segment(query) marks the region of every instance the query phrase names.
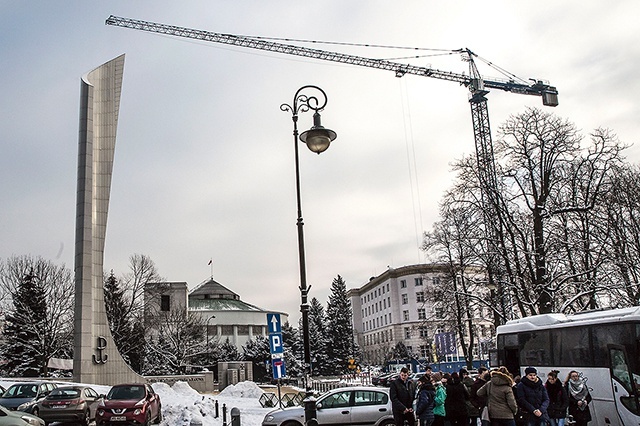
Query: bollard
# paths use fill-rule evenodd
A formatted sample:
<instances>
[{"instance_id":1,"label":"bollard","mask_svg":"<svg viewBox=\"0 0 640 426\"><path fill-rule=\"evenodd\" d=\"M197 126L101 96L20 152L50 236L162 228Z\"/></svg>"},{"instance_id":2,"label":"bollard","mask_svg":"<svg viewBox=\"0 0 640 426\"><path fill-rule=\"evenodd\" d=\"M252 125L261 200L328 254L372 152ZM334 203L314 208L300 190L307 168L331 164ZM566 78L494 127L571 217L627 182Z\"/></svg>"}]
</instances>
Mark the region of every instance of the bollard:
<instances>
[{"instance_id":1,"label":"bollard","mask_svg":"<svg viewBox=\"0 0 640 426\"><path fill-rule=\"evenodd\" d=\"M215 400L215 417L216 419L219 418L219 405L218 400Z\"/></svg>"},{"instance_id":2,"label":"bollard","mask_svg":"<svg viewBox=\"0 0 640 426\"><path fill-rule=\"evenodd\" d=\"M240 410L236 407L233 407L230 412L231 418L231 426L241 426L240 414Z\"/></svg>"},{"instance_id":3,"label":"bollard","mask_svg":"<svg viewBox=\"0 0 640 426\"><path fill-rule=\"evenodd\" d=\"M227 423L226 418L227 420L227 411L226 404L223 404L222 411L223 421L222 426L228 426Z\"/></svg>"}]
</instances>

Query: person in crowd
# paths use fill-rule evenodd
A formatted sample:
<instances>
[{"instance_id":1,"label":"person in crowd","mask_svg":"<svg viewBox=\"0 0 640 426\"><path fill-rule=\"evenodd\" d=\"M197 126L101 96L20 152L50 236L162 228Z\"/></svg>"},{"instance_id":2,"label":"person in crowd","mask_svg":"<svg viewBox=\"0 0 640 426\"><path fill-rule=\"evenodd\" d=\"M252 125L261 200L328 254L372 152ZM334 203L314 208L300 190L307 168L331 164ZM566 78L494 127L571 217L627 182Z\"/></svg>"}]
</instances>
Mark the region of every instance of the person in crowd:
<instances>
[{"instance_id":1,"label":"person in crowd","mask_svg":"<svg viewBox=\"0 0 640 426\"><path fill-rule=\"evenodd\" d=\"M475 407L478 412L478 416L479 418L483 409L487 404L487 396L479 397L476 392L490 380L490 373L486 367L480 367L478 370L478 375L475 380L471 387L470 392L470 400L471 404ZM482 426L486 426L490 423L487 421L481 421ZM476 426L476 423L471 423L471 420L469 425Z\"/></svg>"},{"instance_id":2,"label":"person in crowd","mask_svg":"<svg viewBox=\"0 0 640 426\"><path fill-rule=\"evenodd\" d=\"M477 426L478 419L480 415L480 411L472 404L471 399L471 388L474 383L474 379L470 377L469 373L464 367L459 370L461 381L465 386L469 397L466 401L467 412L468 416L468 426Z\"/></svg>"},{"instance_id":3,"label":"person in crowd","mask_svg":"<svg viewBox=\"0 0 640 426\"><path fill-rule=\"evenodd\" d=\"M465 385L462 383L461 378L458 372L454 372L450 374L451 379L446 383L446 395L445 406L446 416L452 426L468 426L468 421L467 402L469 398L469 394Z\"/></svg>"},{"instance_id":4,"label":"person in crowd","mask_svg":"<svg viewBox=\"0 0 640 426\"><path fill-rule=\"evenodd\" d=\"M477 391L478 397L487 398L487 403L492 426L515 426L514 416L518 409L513 390L513 378L506 367L502 366L490 373L490 380Z\"/></svg>"},{"instance_id":5,"label":"person in crowd","mask_svg":"<svg viewBox=\"0 0 640 426\"><path fill-rule=\"evenodd\" d=\"M419 421L419 426L431 426L434 421L434 412L436 392L431 380L430 375L425 374L418 379L418 391L416 409L416 415Z\"/></svg>"},{"instance_id":6,"label":"person in crowd","mask_svg":"<svg viewBox=\"0 0 640 426\"><path fill-rule=\"evenodd\" d=\"M398 378L391 382L389 394L392 404L392 411L395 423L396 426L404 426L406 420L409 426L415 426L415 417L413 409L413 402L415 393L412 382L408 380L409 376L409 370L404 366L400 371Z\"/></svg>"},{"instance_id":7,"label":"person in crowd","mask_svg":"<svg viewBox=\"0 0 640 426\"><path fill-rule=\"evenodd\" d=\"M547 410L549 403L549 398L545 387L542 381L537 375L537 370L533 367L527 367L525 370L525 376L522 377L516 388L516 398L518 406L526 413L527 426L540 426L545 425L548 418Z\"/></svg>"},{"instance_id":8,"label":"person in crowd","mask_svg":"<svg viewBox=\"0 0 640 426\"><path fill-rule=\"evenodd\" d=\"M559 370L553 370L548 373L545 385L549 399L549 405L547 410L549 418L549 422L550 426L564 426L565 420L567 414L568 400L567 392L560 380L558 378Z\"/></svg>"},{"instance_id":9,"label":"person in crowd","mask_svg":"<svg viewBox=\"0 0 640 426\"><path fill-rule=\"evenodd\" d=\"M568 397L568 412L570 416L572 416L576 426L586 426L592 419L589 406L592 399L586 383L586 379L579 372L572 370L568 375L565 384Z\"/></svg>"},{"instance_id":10,"label":"person in crowd","mask_svg":"<svg viewBox=\"0 0 640 426\"><path fill-rule=\"evenodd\" d=\"M445 386L443 382L444 378L440 372L432 373L432 382L435 388L435 403L433 411L434 413L434 419L433 426L444 426L445 422L446 412L445 408L446 394L446 390Z\"/></svg>"},{"instance_id":11,"label":"person in crowd","mask_svg":"<svg viewBox=\"0 0 640 426\"><path fill-rule=\"evenodd\" d=\"M517 412L514 416L514 420L516 424L516 426L526 426L527 424L527 417L525 412L519 406ZM513 392L515 397L517 394L517 387L521 380L521 376L517 374L514 378Z\"/></svg>"}]
</instances>

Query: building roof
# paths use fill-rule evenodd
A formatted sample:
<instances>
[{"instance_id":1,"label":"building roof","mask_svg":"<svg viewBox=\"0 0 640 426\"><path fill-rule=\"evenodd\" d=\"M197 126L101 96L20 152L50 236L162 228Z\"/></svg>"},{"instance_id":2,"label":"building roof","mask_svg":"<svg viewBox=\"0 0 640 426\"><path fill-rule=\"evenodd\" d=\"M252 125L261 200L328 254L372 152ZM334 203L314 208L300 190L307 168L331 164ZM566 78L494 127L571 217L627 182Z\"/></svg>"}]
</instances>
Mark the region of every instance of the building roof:
<instances>
[{"instance_id":1,"label":"building roof","mask_svg":"<svg viewBox=\"0 0 640 426\"><path fill-rule=\"evenodd\" d=\"M212 278L204 281L189 292L189 299L193 298L232 299L239 300L240 298L238 294L230 290Z\"/></svg>"},{"instance_id":2,"label":"building roof","mask_svg":"<svg viewBox=\"0 0 640 426\"><path fill-rule=\"evenodd\" d=\"M245 311L268 312L260 308L240 300L240 296L211 278L203 282L190 291L188 295L188 304L189 309L196 310L231 311Z\"/></svg>"}]
</instances>

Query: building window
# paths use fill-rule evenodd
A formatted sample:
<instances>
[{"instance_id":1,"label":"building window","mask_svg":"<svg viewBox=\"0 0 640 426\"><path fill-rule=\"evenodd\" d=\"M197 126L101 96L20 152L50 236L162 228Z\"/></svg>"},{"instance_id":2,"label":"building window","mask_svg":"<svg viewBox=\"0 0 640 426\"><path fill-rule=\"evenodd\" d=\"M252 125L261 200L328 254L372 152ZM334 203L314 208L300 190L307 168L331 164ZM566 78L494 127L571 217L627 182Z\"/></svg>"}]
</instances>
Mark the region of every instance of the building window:
<instances>
[{"instance_id":1,"label":"building window","mask_svg":"<svg viewBox=\"0 0 640 426\"><path fill-rule=\"evenodd\" d=\"M422 320L426 319L426 315L425 310L424 308L419 308L418 311L418 319L421 320Z\"/></svg>"},{"instance_id":2,"label":"building window","mask_svg":"<svg viewBox=\"0 0 640 426\"><path fill-rule=\"evenodd\" d=\"M416 278L414 279L415 283L415 286L422 286L423 284L423 279L421 276L420 278Z\"/></svg>"},{"instance_id":3,"label":"building window","mask_svg":"<svg viewBox=\"0 0 640 426\"><path fill-rule=\"evenodd\" d=\"M417 292L416 295L416 302L421 303L425 301L424 294L424 292Z\"/></svg>"},{"instance_id":4,"label":"building window","mask_svg":"<svg viewBox=\"0 0 640 426\"><path fill-rule=\"evenodd\" d=\"M170 295L161 295L160 306L160 310L164 312L166 312L170 311Z\"/></svg>"},{"instance_id":5,"label":"building window","mask_svg":"<svg viewBox=\"0 0 640 426\"><path fill-rule=\"evenodd\" d=\"M432 277L432 284L435 285L440 285L440 278L438 277Z\"/></svg>"},{"instance_id":6,"label":"building window","mask_svg":"<svg viewBox=\"0 0 640 426\"><path fill-rule=\"evenodd\" d=\"M401 280L400 283L401 288L406 288L406 280Z\"/></svg>"},{"instance_id":7,"label":"building window","mask_svg":"<svg viewBox=\"0 0 640 426\"><path fill-rule=\"evenodd\" d=\"M405 327L404 330L405 339L410 339L411 337L411 331L410 327Z\"/></svg>"},{"instance_id":8,"label":"building window","mask_svg":"<svg viewBox=\"0 0 640 426\"><path fill-rule=\"evenodd\" d=\"M403 313L403 317L404 321L409 321L409 312L408 310L404 310Z\"/></svg>"},{"instance_id":9,"label":"building window","mask_svg":"<svg viewBox=\"0 0 640 426\"><path fill-rule=\"evenodd\" d=\"M436 306L435 309L435 317L438 319L443 319L444 315L443 308L439 306Z\"/></svg>"},{"instance_id":10,"label":"building window","mask_svg":"<svg viewBox=\"0 0 640 426\"><path fill-rule=\"evenodd\" d=\"M422 338L427 338L428 336L428 331L427 327L422 326L420 327L419 328L419 337Z\"/></svg>"},{"instance_id":11,"label":"building window","mask_svg":"<svg viewBox=\"0 0 640 426\"><path fill-rule=\"evenodd\" d=\"M402 301L402 303L403 305L408 304L408 296L407 294L403 294L401 295Z\"/></svg>"},{"instance_id":12,"label":"building window","mask_svg":"<svg viewBox=\"0 0 640 426\"><path fill-rule=\"evenodd\" d=\"M426 345L421 345L419 348L421 358L428 358L429 354L428 346Z\"/></svg>"}]
</instances>

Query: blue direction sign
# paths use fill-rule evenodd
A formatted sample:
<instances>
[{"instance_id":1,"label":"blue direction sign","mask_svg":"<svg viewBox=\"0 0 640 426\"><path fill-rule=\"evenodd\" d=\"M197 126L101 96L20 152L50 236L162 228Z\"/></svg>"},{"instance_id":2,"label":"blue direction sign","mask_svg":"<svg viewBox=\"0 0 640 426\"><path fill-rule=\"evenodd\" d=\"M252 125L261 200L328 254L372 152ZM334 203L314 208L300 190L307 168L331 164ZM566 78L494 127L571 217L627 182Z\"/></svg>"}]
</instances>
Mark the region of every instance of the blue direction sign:
<instances>
[{"instance_id":1,"label":"blue direction sign","mask_svg":"<svg viewBox=\"0 0 640 426\"><path fill-rule=\"evenodd\" d=\"M283 359L272 359L272 365L273 377L274 379L278 379L283 377L286 376L286 370L285 363Z\"/></svg>"},{"instance_id":2,"label":"blue direction sign","mask_svg":"<svg viewBox=\"0 0 640 426\"><path fill-rule=\"evenodd\" d=\"M269 335L270 352L272 356L277 354L281 355L284 351L283 343L282 338L282 333L273 333ZM283 358L280 355L279 358Z\"/></svg>"},{"instance_id":3,"label":"blue direction sign","mask_svg":"<svg viewBox=\"0 0 640 426\"><path fill-rule=\"evenodd\" d=\"M268 326L269 334L274 333L281 333L282 331L281 327L280 314L274 313L267 313L267 322Z\"/></svg>"},{"instance_id":4,"label":"blue direction sign","mask_svg":"<svg viewBox=\"0 0 640 426\"><path fill-rule=\"evenodd\" d=\"M280 314L274 313L267 313L267 321L269 332L269 343L272 362L272 371L274 379L278 379L286 375L286 371L284 359L284 348L282 334L282 330L280 318Z\"/></svg>"}]
</instances>

